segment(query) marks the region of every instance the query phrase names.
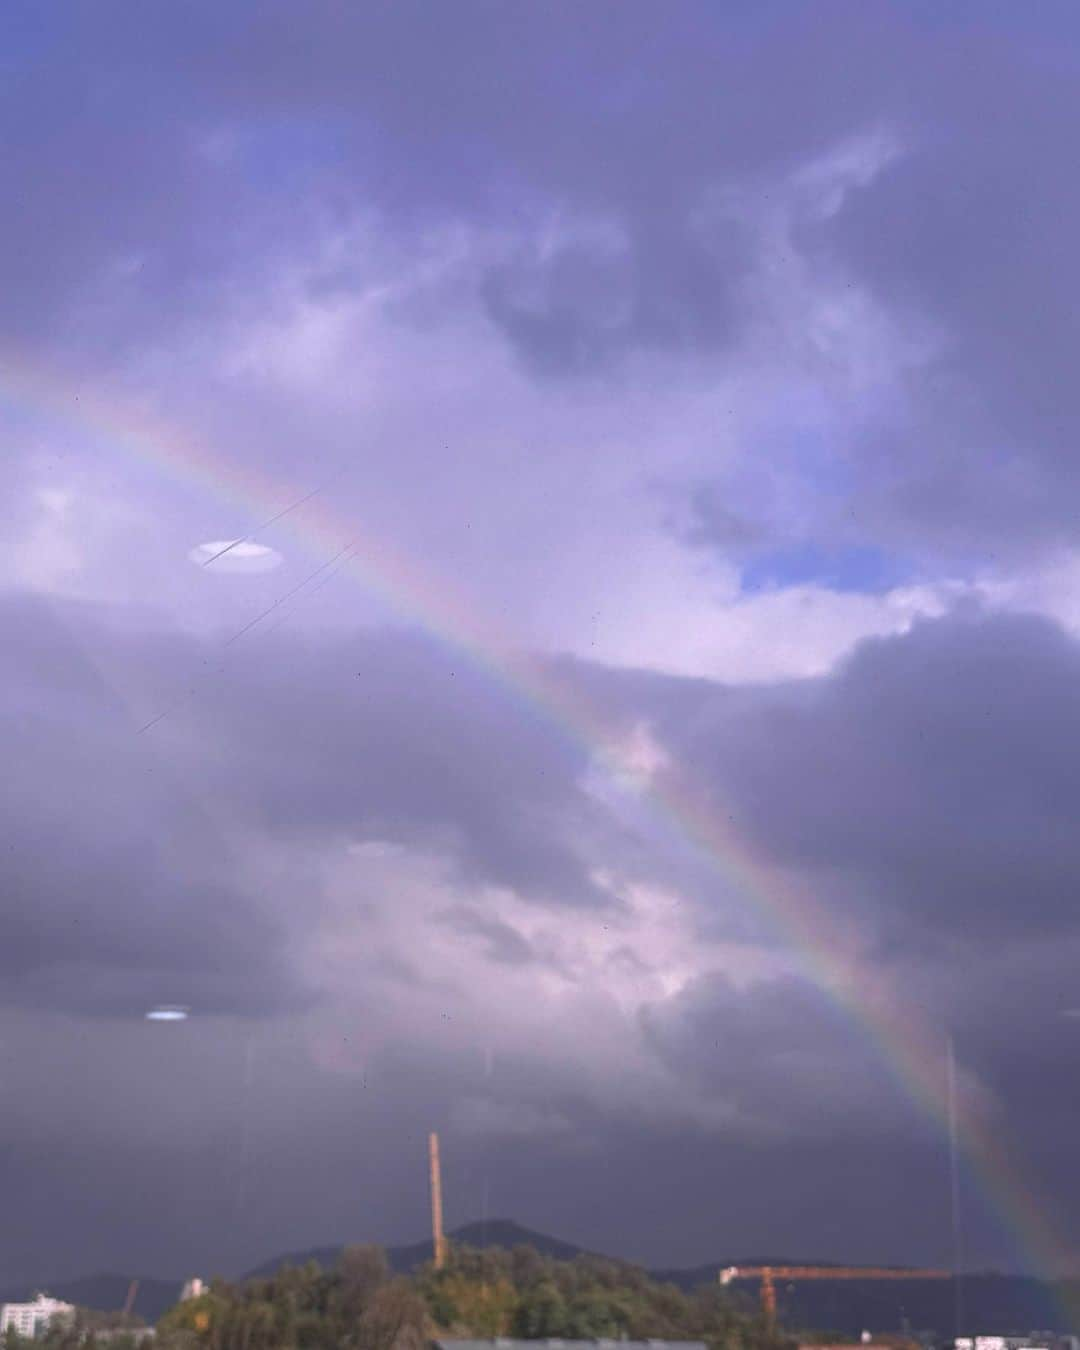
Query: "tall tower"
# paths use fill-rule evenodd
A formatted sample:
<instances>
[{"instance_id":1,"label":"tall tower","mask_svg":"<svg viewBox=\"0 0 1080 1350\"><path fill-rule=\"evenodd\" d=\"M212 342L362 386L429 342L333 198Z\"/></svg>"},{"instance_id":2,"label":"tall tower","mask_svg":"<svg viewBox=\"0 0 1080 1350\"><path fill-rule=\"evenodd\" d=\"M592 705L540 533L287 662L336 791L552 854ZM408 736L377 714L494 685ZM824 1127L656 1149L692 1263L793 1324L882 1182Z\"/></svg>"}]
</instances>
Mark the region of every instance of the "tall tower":
<instances>
[{"instance_id":1,"label":"tall tower","mask_svg":"<svg viewBox=\"0 0 1080 1350\"><path fill-rule=\"evenodd\" d=\"M446 1246L443 1230L441 1174L438 1133L431 1132L429 1136L429 1152L433 1245L434 1266L436 1270L440 1270L445 1266Z\"/></svg>"}]
</instances>

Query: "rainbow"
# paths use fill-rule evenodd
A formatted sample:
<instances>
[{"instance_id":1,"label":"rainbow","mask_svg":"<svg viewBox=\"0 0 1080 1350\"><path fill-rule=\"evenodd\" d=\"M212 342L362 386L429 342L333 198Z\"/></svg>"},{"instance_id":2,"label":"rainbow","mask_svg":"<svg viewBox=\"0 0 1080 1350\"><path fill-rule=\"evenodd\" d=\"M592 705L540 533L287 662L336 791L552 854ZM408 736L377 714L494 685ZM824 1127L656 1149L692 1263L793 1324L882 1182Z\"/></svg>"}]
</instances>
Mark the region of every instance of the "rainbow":
<instances>
[{"instance_id":1,"label":"rainbow","mask_svg":"<svg viewBox=\"0 0 1080 1350\"><path fill-rule=\"evenodd\" d=\"M18 411L48 416L164 472L173 479L207 490L247 518L284 517L283 504L307 491L303 509L280 522L318 557L340 566L403 619L427 633L504 688L607 771L618 792L635 792L663 828L694 851L726 886L735 889L798 954L807 973L869 1043L913 1102L943 1131L948 1125L944 1034L861 973L851 935L808 890L770 868L737 836L726 815L701 787L677 773L661 770L641 789L628 789L620 772L620 729L561 671L512 647L462 596L370 531L357 536L307 484L287 484L211 453L156 416L150 406L106 400L93 385L6 358L0 362L0 398ZM986 1199L1014 1240L1021 1266L1050 1278L1063 1269L1068 1250L1044 1202L1038 1204L1014 1143L1004 1139L1000 1124L971 1111L961 1125L961 1150Z\"/></svg>"}]
</instances>

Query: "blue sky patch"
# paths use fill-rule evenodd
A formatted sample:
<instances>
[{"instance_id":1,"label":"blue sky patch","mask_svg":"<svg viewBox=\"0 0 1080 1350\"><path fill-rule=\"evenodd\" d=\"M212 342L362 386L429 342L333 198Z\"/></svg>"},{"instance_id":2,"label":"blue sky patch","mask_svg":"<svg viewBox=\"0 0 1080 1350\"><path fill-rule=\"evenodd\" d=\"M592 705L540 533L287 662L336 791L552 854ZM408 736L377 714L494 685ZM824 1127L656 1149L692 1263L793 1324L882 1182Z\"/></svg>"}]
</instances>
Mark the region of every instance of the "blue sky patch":
<instances>
[{"instance_id":1,"label":"blue sky patch","mask_svg":"<svg viewBox=\"0 0 1080 1350\"><path fill-rule=\"evenodd\" d=\"M816 544L808 543L762 553L752 558L744 565L741 582L742 593L757 593L803 585L815 585L839 592L881 594L911 579L912 569L906 560L872 547L829 548Z\"/></svg>"}]
</instances>

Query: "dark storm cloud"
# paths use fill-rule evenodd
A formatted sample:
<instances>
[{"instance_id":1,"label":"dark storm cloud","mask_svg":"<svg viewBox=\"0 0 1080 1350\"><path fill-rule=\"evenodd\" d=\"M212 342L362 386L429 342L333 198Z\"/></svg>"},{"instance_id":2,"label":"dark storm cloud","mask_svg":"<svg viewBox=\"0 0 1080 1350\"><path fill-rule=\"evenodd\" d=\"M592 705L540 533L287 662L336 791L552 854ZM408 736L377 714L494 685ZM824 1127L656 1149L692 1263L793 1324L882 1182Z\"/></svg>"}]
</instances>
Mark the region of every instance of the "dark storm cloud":
<instances>
[{"instance_id":1,"label":"dark storm cloud","mask_svg":"<svg viewBox=\"0 0 1080 1350\"><path fill-rule=\"evenodd\" d=\"M727 179L790 161L849 131L882 95L881 55L896 50L892 20L865 24L853 5L826 5L763 40L767 10L685 3L666 8L662 23L648 4L503 8L486 2L435 10L424 4L307 7L302 45L291 6L269 4L254 11L203 4L131 14L125 6L13 7L6 16L15 78L5 82L5 121L20 128L9 173L9 208L3 223L7 323L16 341L48 333L123 345L158 324L167 331L221 302L220 282L258 267L268 277L284 246L315 226L375 206L400 228L446 218L503 228L552 213L614 227L625 239L621 258L601 266L575 241L541 262L499 262L481 286L491 315L530 362L551 372L588 368L631 346L669 345L687 350L727 343L738 322L737 287L748 255L731 222L695 225L703 194Z\"/></svg>"},{"instance_id":2,"label":"dark storm cloud","mask_svg":"<svg viewBox=\"0 0 1080 1350\"><path fill-rule=\"evenodd\" d=\"M961 1065L991 1097L996 1128L1013 1131L1032 1168L1031 1181L1057 1191L1062 1209L1075 1202L1069 1158L1079 1103L1073 1069L1080 1044L1080 932L1080 849L1075 828L1080 796L1080 643L1048 619L962 608L937 620L924 620L905 635L867 640L829 676L767 687L728 688L643 674L580 669L575 676L611 705L646 716L677 759L715 789L714 801L767 862L789 868L836 915L848 918L865 939L884 980L942 1039L954 1033ZM815 1128L843 1136L849 1108L857 1136L876 1102L883 1115L862 1138L914 1127L883 1069L884 1061L815 988L793 978L765 981L736 992L723 976L703 977L642 1017L646 1043L687 1079L768 1119L790 1123L794 1140L813 1139ZM843 1175L840 1159L820 1160L824 1169ZM890 1157L916 1144L892 1143Z\"/></svg>"},{"instance_id":3,"label":"dark storm cloud","mask_svg":"<svg viewBox=\"0 0 1080 1350\"><path fill-rule=\"evenodd\" d=\"M187 324L220 305L228 278L269 279L290 248L318 227L374 206L401 232L446 219L534 234L539 221L562 219L569 236L551 249L496 259L478 281L480 303L531 367L548 375L597 370L630 348L726 353L756 316L744 288L755 250L729 213L702 214L703 203L734 186L772 192L778 174L880 124L896 130L901 152L870 184L848 194L838 214L800 233L802 248L864 281L897 318L908 314L941 326L943 357L911 375L901 403L858 432L856 511L862 521L915 533L941 547L985 553L1047 530L1072 537L1076 404L1071 376L1077 194L1066 172L1077 85L1048 10L1028 23L984 20L984 8L956 6L949 23L904 6L716 7L689 1L666 7L662 24L649 4L513 7L476 3L435 11L423 4L306 7L304 44L297 46L292 8L271 3L257 12L202 4L130 14L126 6L10 7L12 78L4 82L5 121L14 128L8 212L0 225L9 341L93 341L96 353ZM616 246L589 242L594 226L615 234Z\"/></svg>"},{"instance_id":4,"label":"dark storm cloud","mask_svg":"<svg viewBox=\"0 0 1080 1350\"><path fill-rule=\"evenodd\" d=\"M1011 33L969 22L947 32L954 42L922 71L920 97L900 128L903 148L872 183L848 196L839 214L805 235L814 256L847 267L896 318L931 325L941 347L934 359L910 373L887 422L867 431L855 452L867 521L879 529L893 526L950 553L998 556L1022 548L1076 540L1080 400L1075 372L1080 325L1080 255L1075 246L1080 220L1080 188L1069 170L1080 106L1076 17L1055 32L1018 22Z\"/></svg>"},{"instance_id":5,"label":"dark storm cloud","mask_svg":"<svg viewBox=\"0 0 1080 1350\"><path fill-rule=\"evenodd\" d=\"M1080 1106L1080 1089L1074 1073L1060 1073L1061 1066L1073 1063L1080 1047L1080 982L1077 978L1080 936L1056 934L1024 943L990 945L981 958L949 991L938 990L929 996L947 1004L958 1042L1005 1100L1023 1095L1040 1095L1061 1124L1063 1106L1071 1116Z\"/></svg>"},{"instance_id":6,"label":"dark storm cloud","mask_svg":"<svg viewBox=\"0 0 1080 1350\"><path fill-rule=\"evenodd\" d=\"M781 1134L806 1142L818 1137L837 1139L846 1132L862 1133L871 1119L877 1131L899 1122L909 1131L911 1126L881 1060L860 1037L849 1016L839 1010L822 990L802 979L789 976L759 981L739 990L726 975L716 974L697 978L669 1000L643 1009L642 1024L646 1042L672 1069L732 1107L734 1129L753 1134Z\"/></svg>"},{"instance_id":7,"label":"dark storm cloud","mask_svg":"<svg viewBox=\"0 0 1080 1350\"><path fill-rule=\"evenodd\" d=\"M712 688L705 682L580 668L574 676L610 705L647 716L663 742L714 791L714 809L724 812L767 862L789 868L835 913L853 922L897 997L944 1037L954 1033L962 1065L990 1095L1005 1129L1015 1130L1038 1175L1060 1190L1079 1106L1072 1069L1080 1035L1078 968L1080 957L1080 853L1075 826L1080 798L1080 644L1050 620L963 608L896 637L867 640L830 676L768 687ZM796 1140L867 1129L865 1112L881 1109L871 1134L914 1128L878 1051L868 1047L819 990L795 978L767 980L737 990L720 974L703 977L643 1014L645 1042L682 1077L753 1116L786 1123ZM1039 1101L1032 1119L1018 1117L1017 1103ZM708 944L708 917L699 929Z\"/></svg>"},{"instance_id":8,"label":"dark storm cloud","mask_svg":"<svg viewBox=\"0 0 1080 1350\"><path fill-rule=\"evenodd\" d=\"M237 1274L281 1252L346 1241L420 1241L430 1225L426 1184L427 1129L442 1131L446 1217L451 1226L483 1216L509 1215L592 1248L649 1261L690 1264L778 1250L775 1214L763 1197L783 1196L783 1252L814 1259L910 1259L910 1252L945 1253L944 1188L930 1185L925 1203L909 1203L917 1177L944 1175L940 1144L920 1136L891 1139L889 1167L882 1169L881 1149L865 1140L786 1137L780 1148L762 1139L732 1145L714 1132L641 1120L575 1090L527 1056L484 1081L480 1055L467 1067L415 1048L411 1058L370 1067L363 1077L329 1077L285 1045L261 1041L248 1079L243 1039L197 1034L208 1029L191 1022L166 1042L158 1030L137 1026L141 1049L90 1032L64 1052L40 1033L33 1041L60 1080L46 1094L29 1072L22 1097L34 1100L35 1128L27 1128L26 1111L8 1112L0 1128L0 1155L10 1164L9 1195L27 1217L4 1246L10 1279L85 1273L106 1262L125 1271L183 1279L196 1270ZM462 1078L511 1107L530 1101L562 1114L573 1128L554 1135L468 1134L454 1128L447 1105L460 1094ZM891 1216L883 1233L879 1217L883 1203ZM176 1088L162 1090L161 1067ZM677 1217L665 1219L661 1195Z\"/></svg>"},{"instance_id":9,"label":"dark storm cloud","mask_svg":"<svg viewBox=\"0 0 1080 1350\"><path fill-rule=\"evenodd\" d=\"M843 898L887 943L907 946L945 939L961 944L1076 928L1080 845L1074 826L1080 803L1080 646L1052 622L1040 618L959 612L939 620L919 622L906 636L868 640L831 676L732 698L724 691L675 732L678 745L720 789L720 800L769 857L817 873L838 903Z\"/></svg>"},{"instance_id":10,"label":"dark storm cloud","mask_svg":"<svg viewBox=\"0 0 1080 1350\"><path fill-rule=\"evenodd\" d=\"M689 352L721 348L733 340L745 320L736 286L750 261L747 241L731 223L718 224L711 239L697 238L685 222L656 219L638 224L612 257L612 248L572 241L541 260L525 258L493 267L483 287L487 311L533 368L548 375L583 374L609 365L613 358L631 348L674 348Z\"/></svg>"},{"instance_id":11,"label":"dark storm cloud","mask_svg":"<svg viewBox=\"0 0 1080 1350\"><path fill-rule=\"evenodd\" d=\"M554 904L587 905L616 903L591 881L571 839L592 812L576 781L585 764L585 752L534 715L514 694L477 670L466 655L402 631L370 632L313 644L274 634L238 657L233 671L189 707L205 743L227 747L214 772L246 794L269 829L296 837L381 838L446 846L458 860L463 880L511 887L527 897Z\"/></svg>"},{"instance_id":12,"label":"dark storm cloud","mask_svg":"<svg viewBox=\"0 0 1080 1350\"><path fill-rule=\"evenodd\" d=\"M721 14L703 0L673 4L660 23L649 4L602 2L585 10L568 2L509 10L489 0L474 0L446 12L409 0L350 10L325 2L309 6L304 45L298 50L294 13L286 3L262 5L258 14L196 3L181 16L162 8L143 25L132 24L122 5L83 8L80 33L92 58L110 63L125 79L153 71L173 94L182 89L193 107L237 114L282 114L301 128L338 127L347 152L369 164L368 182L386 203L477 209L515 187L557 202L620 202L647 219L670 205L691 206L696 189L719 169L754 170L765 160L796 156L849 125L873 94L878 73L863 72L852 57L893 53L906 25L887 15L859 23L860 5L830 2L769 31L780 5L730 6ZM846 50L836 50L837 33L845 34Z\"/></svg>"},{"instance_id":13,"label":"dark storm cloud","mask_svg":"<svg viewBox=\"0 0 1080 1350\"><path fill-rule=\"evenodd\" d=\"M272 915L241 889L231 844L194 794L180 788L134 731L117 694L96 669L94 647L103 637L82 623L71 625L46 602L8 595L0 604L7 653L2 711L5 764L0 799L7 843L0 851L0 997L12 1001L113 1013L140 1013L152 1004L171 999L197 1004L201 1011L269 1012L300 1006L305 996L283 961L282 939Z\"/></svg>"},{"instance_id":14,"label":"dark storm cloud","mask_svg":"<svg viewBox=\"0 0 1080 1350\"><path fill-rule=\"evenodd\" d=\"M492 1212L530 1213L538 1226L600 1250L655 1263L661 1245L681 1262L745 1258L762 1254L864 1259L915 1250L944 1256L948 1233L945 1150L939 1133L909 1109L899 1089L871 1060L870 1051L816 991L797 980L770 982L737 994L722 978L702 980L648 1019L649 1046L679 1073L731 1100L732 1118L721 1125L642 1115L599 1097L565 1068L522 1054L509 1063L498 1058L493 1078L472 1080L508 1111L524 1103L559 1116L570 1128L472 1135L455 1131L442 1141L455 1213L475 1214L488 1182ZM420 1119L438 1119L456 1068L420 1049L409 1065L410 1091ZM797 1024L807 1017L818 1036L814 1045ZM760 1060L754 1061L754 1025L761 1020ZM769 1211L778 1205L785 1216L779 1231ZM888 1207L889 1225L880 1224L881 1206ZM733 1067L724 1082L724 1060Z\"/></svg>"},{"instance_id":15,"label":"dark storm cloud","mask_svg":"<svg viewBox=\"0 0 1080 1350\"><path fill-rule=\"evenodd\" d=\"M572 235L548 254L496 260L478 285L489 314L533 368L551 374L596 369L627 348L725 351L754 317L742 288L753 251L728 216L702 222L701 206L717 189L774 183L776 175L878 124L894 128L901 151L872 183L848 194L838 214L801 233L801 246L863 280L896 317L907 313L941 326L943 356L912 376L899 406L858 433L855 508L860 519L981 555L1045 533L1072 537L1077 405L1071 375L1077 194L1066 172L1077 86L1051 10L1025 21L986 18L984 6L953 6L948 22L910 6L713 6L688 2L666 7L662 24L649 4L513 7L476 3L435 11L423 4L307 7L302 45L291 6L156 8L133 18L126 6L12 7L4 116L14 136L2 252L9 338L17 344L49 333L102 350L187 323L222 301L222 282L239 275L269 278L289 247L322 223L374 206L401 230L446 218L506 229L556 215ZM622 242L600 253L576 231L600 222Z\"/></svg>"},{"instance_id":16,"label":"dark storm cloud","mask_svg":"<svg viewBox=\"0 0 1080 1350\"><path fill-rule=\"evenodd\" d=\"M374 837L428 845L457 859L460 884L504 885L556 906L616 903L590 881L572 840L570 805L589 811L574 783L582 760L480 678L418 638L378 633L308 645L283 634L219 672L220 647L191 640L118 633L77 608L8 595L1 616L9 650L3 711L7 769L0 790L9 843L0 854L4 901L0 922L0 986L8 999L123 1012L164 1001L191 1003L204 1011L271 1011L292 1006L303 996L284 957L291 927L280 910L292 877L259 895L242 876L253 840L262 835L302 848ZM157 681L161 699L174 704L177 672L194 671L191 695L145 733L117 690L140 671ZM528 946L511 929L473 915L502 959L524 959Z\"/></svg>"},{"instance_id":17,"label":"dark storm cloud","mask_svg":"<svg viewBox=\"0 0 1080 1350\"><path fill-rule=\"evenodd\" d=\"M72 24L74 11L26 16L26 27L36 30L20 52L16 40L9 45L0 116L8 129L10 206L2 225L2 274L7 342L36 345L44 341L126 347L139 332L166 330L182 319L185 306L205 299L212 279L240 262L237 233L244 194L237 183L216 192L213 169L197 155L198 119L190 108L168 99L153 80L75 58L79 40ZM54 42L71 42L72 60L57 69ZM132 116L132 99L142 107L142 116Z\"/></svg>"},{"instance_id":18,"label":"dark storm cloud","mask_svg":"<svg viewBox=\"0 0 1080 1350\"><path fill-rule=\"evenodd\" d=\"M18 655L9 679L6 734L20 773L7 776L5 794L23 870L4 894L22 899L34 891L38 928L27 938L26 969L2 977L8 999L38 1008L107 1007L130 995L153 1002L170 996L221 1011L276 1011L298 994L282 952L289 931L258 939L259 923L278 912L273 889L255 898L228 868L231 845L261 838L325 847L328 841L369 836L447 840L464 877L512 884L546 902L595 898L584 881L564 809L583 765L518 710L421 639L385 632L344 641L272 634L221 677L207 676L191 702L161 723L159 740L134 737L134 718L86 662L93 652L100 670L201 668L207 648L187 641L115 634L86 616L9 599L4 620ZM782 860L857 872L868 900L861 916L894 938L901 922L954 935L983 914L975 891L956 882L972 870L976 843L993 848L993 868L1023 870L1024 887L991 894L997 932L1014 932L1032 897L1059 952L1029 957L1029 973L1056 995L1037 1000L1047 1016L1069 990L1061 933L1072 926L1067 906L1056 907L1041 880L1078 866L1070 850L1060 853L1054 829L1030 832L1030 817L1003 833L1026 790L1061 795L1061 813L1071 810L1068 765L1078 658L1075 645L1051 625L1031 619L946 618L898 639L867 644L837 676L783 689L724 691L705 683L582 669L627 715L647 708L668 741L690 746L701 770L722 784L761 847ZM807 1234L824 1183L848 1221L814 1249L841 1258L854 1232L876 1242L871 1212L860 1204L862 1138L889 1139L892 1158L925 1166L929 1142L879 1064L827 1000L798 978L764 980L737 991L722 974L694 980L670 1000L652 1003L638 1024L644 1045L677 1083L731 1111L731 1129L671 1123L650 1128L586 1090L572 1058L556 1070L524 1047L491 1084L464 1054L407 1042L367 1069L380 1112L373 1128L399 1138L409 1122L441 1119L463 1084L491 1093L498 1130L526 1132L532 1173L540 1159L565 1179L576 1175L575 1151L623 1160L626 1178L643 1158L675 1193L684 1184L680 1160L709 1149L733 1156L755 1137L743 1180L727 1184L730 1206L758 1212L764 1177L781 1165L768 1138L783 1139L783 1153L813 1162L815 1187L803 1183ZM996 979L970 952L961 974L917 974L913 964L912 993L961 1033L968 1056L986 1079L1008 1089L1021 1082L1015 1011L1023 1004L1022 984ZM180 1174L206 1172L206 1158L243 1147L239 1124L228 1124L238 1089L223 1062L204 1082L214 1098L211 1124L188 1147ZM534 959L525 940L485 906L464 901L444 917L485 943L494 962L525 971ZM336 1137L342 1123L356 1111L345 1083L306 1086L310 1128ZM300 1208L314 1227L348 1161L345 1124ZM500 1165L507 1205L539 1215L550 1202L531 1189L520 1161ZM299 1146L275 1107L274 1144L252 1166L251 1187L277 1193L264 1169ZM936 1231L932 1208L897 1224L906 1241L925 1242ZM909 875L954 903L955 920L900 884ZM232 827L219 835L175 785L189 786L212 819L228 804ZM109 1169L113 1155L104 1140L80 1143L76 1159ZM455 1146L472 1173L492 1154L466 1133ZM223 1260L259 1259L242 1223ZM321 899L314 877L293 917L310 926ZM6 909L4 931L17 937L26 920L22 904ZM138 849L155 839L167 862L156 872ZM1063 1128L1072 1119L1067 1094L1057 1092L1052 1113ZM229 893L200 886L201 874L234 880ZM380 1237L390 1225L395 1201L377 1202ZM758 1229L732 1217L730 1246ZM64 811L64 848L57 849L53 811ZM902 1259L900 1246L884 1239L881 1259ZM45 954L36 967L27 955L31 937ZM1052 1042L1067 1054L1066 1022ZM579 1232L602 1232L586 1214ZM421 961L417 989L432 975Z\"/></svg>"},{"instance_id":19,"label":"dark storm cloud","mask_svg":"<svg viewBox=\"0 0 1080 1350\"><path fill-rule=\"evenodd\" d=\"M954 1034L962 1068L991 1096L993 1128L1015 1133L1033 1185L1057 1192L1059 1214L1075 1201L1069 1157L1079 1103L1073 1069L1080 1044L1080 908L1080 856L1074 824L1080 804L1080 644L1047 619L962 610L896 637L868 640L831 676L767 688L703 691L702 684L610 675L612 696L651 714L663 740L716 789L715 800L768 862L791 868L835 915L847 915L872 948L883 979L942 1038ZM817 989L793 977L763 981L736 991L723 975L704 976L642 1015L646 1043L681 1075L748 1114L789 1126L797 1149L816 1136L880 1138L897 1131L889 1156L917 1149L917 1127L881 1056ZM835 1156L818 1162L843 1185L843 1163ZM1031 1115L1019 1104L1039 1103Z\"/></svg>"}]
</instances>

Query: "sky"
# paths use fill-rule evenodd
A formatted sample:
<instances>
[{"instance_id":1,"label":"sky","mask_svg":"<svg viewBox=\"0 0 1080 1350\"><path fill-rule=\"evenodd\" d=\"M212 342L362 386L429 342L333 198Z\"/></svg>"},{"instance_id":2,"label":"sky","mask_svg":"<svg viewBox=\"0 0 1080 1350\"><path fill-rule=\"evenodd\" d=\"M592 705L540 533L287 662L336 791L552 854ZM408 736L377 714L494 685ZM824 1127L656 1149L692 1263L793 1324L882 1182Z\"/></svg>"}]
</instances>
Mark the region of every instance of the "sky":
<instances>
[{"instance_id":1,"label":"sky","mask_svg":"<svg viewBox=\"0 0 1080 1350\"><path fill-rule=\"evenodd\" d=\"M235 1275L282 1251L349 1241L415 1242L428 1231L426 1133L441 1133L448 1225L501 1216L617 1256L669 1267L752 1255L881 1263L952 1263L946 1052L955 1045L964 1263L1040 1273L1080 1267L1080 910L1080 379L1080 186L1072 169L1080 104L1080 23L1074 5L770 0L282 4L8 0L0 17L5 203L0 219L0 575L3 846L0 850L0 1150L4 1282L92 1273ZM188 1008L187 1020L146 1020L159 1004Z\"/></svg>"}]
</instances>

